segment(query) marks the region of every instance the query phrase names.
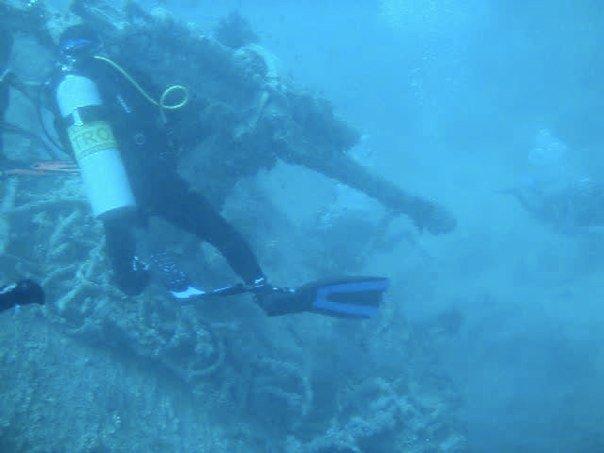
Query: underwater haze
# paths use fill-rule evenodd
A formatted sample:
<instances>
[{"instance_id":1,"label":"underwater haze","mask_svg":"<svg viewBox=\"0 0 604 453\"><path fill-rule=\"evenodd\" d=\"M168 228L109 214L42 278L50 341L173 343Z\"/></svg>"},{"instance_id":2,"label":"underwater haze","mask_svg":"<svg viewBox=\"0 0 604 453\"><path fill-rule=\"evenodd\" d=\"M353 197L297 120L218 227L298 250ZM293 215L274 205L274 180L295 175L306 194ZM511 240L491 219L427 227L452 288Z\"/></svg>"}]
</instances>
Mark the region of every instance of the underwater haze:
<instances>
[{"instance_id":1,"label":"underwater haze","mask_svg":"<svg viewBox=\"0 0 604 453\"><path fill-rule=\"evenodd\" d=\"M341 114L363 130L373 166L400 185L434 197L452 208L459 222L458 230L446 237L417 236L412 252L401 247L379 258L382 270L393 276L395 288L391 302L402 306L401 315L423 327L454 312L461 318L459 330L431 345L439 351L441 365L462 396L462 418L468 435L468 451L600 451L604 449L603 324L602 290L604 235L601 225L574 228L548 223L523 209L505 190L522 186L542 172L552 172L545 163L530 162L537 150L555 157L555 179L561 186L585 178L601 183L604 178L602 94L604 55L599 43L604 35L604 9L598 1L474 1L386 0L357 2L304 2L304 7L283 3L241 1L238 5L296 78L326 93ZM565 156L557 156L562 145Z\"/></svg>"},{"instance_id":2,"label":"underwater haze","mask_svg":"<svg viewBox=\"0 0 604 453\"><path fill-rule=\"evenodd\" d=\"M221 66L208 68L218 81L202 74L206 60L193 70L193 59L215 54L200 51L176 68L162 52L179 46L183 28L208 37L235 11L273 57L281 78L296 89L294 98L326 100L329 124L306 144L339 139L338 120L357 132L357 139L347 152L354 162L405 190L445 207L456 219L456 229L436 236L346 183L353 175L333 177L295 159L265 157L251 145L244 154L224 154L218 133L184 154L181 172L196 190L204 191L249 241L275 285L294 285L339 274L386 275L392 283L376 319L358 321L323 317L312 312L269 318L245 297L181 307L156 286L132 299L112 287L109 267L103 254L103 232L84 204L79 179L1 180L0 225L0 272L10 280L24 274L44 282L50 299L45 308L27 307L0 314L0 451L73 451L502 452L604 452L604 134L604 50L604 3L594 0L318 0L296 1L251 0L139 2L151 15L179 32L148 37L150 43L139 44L140 34L114 40L117 48L138 47L126 57L165 84L181 73L184 80L206 80L210 94L232 91L223 99L237 99L249 87ZM146 242L166 244L196 281L210 288L237 280L218 252L170 226L150 222ZM50 72L53 54L25 32L18 33L11 64L16 73L30 80ZM6 120L42 134L35 112L25 97L13 92ZM226 129L231 118L251 115L242 102L215 102L228 111L208 127ZM5 133L10 156L32 157L32 144ZM68 3L56 0L47 5L64 14Z\"/></svg>"}]
</instances>

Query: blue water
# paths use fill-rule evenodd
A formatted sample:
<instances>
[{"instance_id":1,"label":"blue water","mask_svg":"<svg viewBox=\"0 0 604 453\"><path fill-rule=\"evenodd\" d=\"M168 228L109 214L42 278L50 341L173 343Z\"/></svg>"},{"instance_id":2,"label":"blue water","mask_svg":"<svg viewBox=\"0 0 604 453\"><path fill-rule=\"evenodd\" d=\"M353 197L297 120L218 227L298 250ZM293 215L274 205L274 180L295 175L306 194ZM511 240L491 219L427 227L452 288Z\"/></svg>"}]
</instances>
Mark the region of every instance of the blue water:
<instances>
[{"instance_id":1,"label":"blue water","mask_svg":"<svg viewBox=\"0 0 604 453\"><path fill-rule=\"evenodd\" d=\"M390 322L380 325L379 338L399 338L390 329L412 328L425 343L431 372L441 377L460 404L445 417L456 418L467 440L464 451L604 452L604 307L604 231L600 225L584 226L548 210L544 216L525 208L509 193L518 189L552 193L572 187L594 187L604 181L603 126L604 6L597 0L528 0L523 2L499 0L326 0L288 1L260 0L186 1L148 2L174 11L178 17L211 30L229 11L240 11L296 84L331 100L336 113L355 126L363 136L353 153L362 164L407 190L438 201L454 213L459 227L449 235L431 236L395 220L388 227L395 240L363 257L364 270L388 276L393 283L386 309ZM301 322L298 331L286 324L261 325L272 333L279 332L301 349L312 332L316 357L307 357L322 385L314 388L318 421L306 421L296 435L329 428L334 380L328 369L336 361L343 373L394 381L393 375L407 376L404 346L356 338L349 326ZM260 185L272 192L271 205L300 225L329 205L321 198L327 193L340 203L334 209L358 208L364 217L383 217L383 209L364 196L303 170L279 167L272 173L263 174ZM344 223L331 236L341 249L356 247L365 230L348 230ZM250 354L253 335L240 339L241 358ZM270 404L260 399L265 425L273 424ZM358 363L366 349L371 349L372 363ZM407 445L421 452L429 438ZM365 444L365 451L387 451L377 439L374 450ZM325 340L318 333L323 326L334 335ZM305 258L296 256L292 268L301 269ZM299 422L296 412L287 422Z\"/></svg>"},{"instance_id":2,"label":"blue water","mask_svg":"<svg viewBox=\"0 0 604 453\"><path fill-rule=\"evenodd\" d=\"M464 315L461 332L439 345L444 367L464 395L464 417L472 451L600 451L604 449L602 331L604 316L602 305L603 233L595 227L566 234L554 232L497 191L520 185L543 174L561 184L580 176L602 181L602 73L604 58L600 44L604 28L604 9L598 1L390 1L271 2L241 1L226 5L224 9L239 8L258 30L264 44L275 52L297 81L322 92L333 101L337 111L365 132L373 168L405 187L436 198L452 208L460 221L458 231L444 238L421 237L418 246L431 256L428 264L395 249L383 262L404 282L413 281L412 295L400 301L407 317L417 323L454 307ZM530 156L542 148L553 162L531 162ZM210 22L209 8L201 5L199 15ZM561 143L565 150L564 157L555 157ZM549 136L549 144L540 142L544 133Z\"/></svg>"}]
</instances>

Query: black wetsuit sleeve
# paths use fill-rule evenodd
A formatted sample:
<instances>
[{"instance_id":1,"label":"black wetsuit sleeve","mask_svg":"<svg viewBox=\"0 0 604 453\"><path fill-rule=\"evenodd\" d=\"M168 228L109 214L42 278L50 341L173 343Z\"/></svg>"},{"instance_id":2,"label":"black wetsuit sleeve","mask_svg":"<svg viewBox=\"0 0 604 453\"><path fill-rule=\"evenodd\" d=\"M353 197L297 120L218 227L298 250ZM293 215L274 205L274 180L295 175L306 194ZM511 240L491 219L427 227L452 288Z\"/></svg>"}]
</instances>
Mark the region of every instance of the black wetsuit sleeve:
<instances>
[{"instance_id":1,"label":"black wetsuit sleeve","mask_svg":"<svg viewBox=\"0 0 604 453\"><path fill-rule=\"evenodd\" d=\"M67 132L65 121L61 114L56 98L56 91L63 75L57 71L48 83L43 86L39 95L40 107L45 107L52 115L53 126L59 140L59 145L64 152L74 158L73 150ZM40 121L44 121L43 114L40 110ZM44 122L43 127L46 127ZM48 131L45 132L48 136Z\"/></svg>"},{"instance_id":2,"label":"black wetsuit sleeve","mask_svg":"<svg viewBox=\"0 0 604 453\"><path fill-rule=\"evenodd\" d=\"M51 111L54 116L54 124L55 130L59 139L59 143L63 151L70 156L75 158L71 142L68 136L64 121L57 107Z\"/></svg>"},{"instance_id":3,"label":"black wetsuit sleeve","mask_svg":"<svg viewBox=\"0 0 604 453\"><path fill-rule=\"evenodd\" d=\"M59 140L59 144L65 153L75 158L71 144L71 142L67 133L67 128L63 117L57 103L56 92L59 81L58 75L50 84L45 87L42 93L42 98L47 109L49 110L53 117L53 123L55 131ZM40 121L44 121L42 117Z\"/></svg>"},{"instance_id":4,"label":"black wetsuit sleeve","mask_svg":"<svg viewBox=\"0 0 604 453\"><path fill-rule=\"evenodd\" d=\"M38 304L45 304L45 295L44 291L40 285L31 280L26 279L10 285L0 287L0 312L11 308L17 305Z\"/></svg>"}]
</instances>

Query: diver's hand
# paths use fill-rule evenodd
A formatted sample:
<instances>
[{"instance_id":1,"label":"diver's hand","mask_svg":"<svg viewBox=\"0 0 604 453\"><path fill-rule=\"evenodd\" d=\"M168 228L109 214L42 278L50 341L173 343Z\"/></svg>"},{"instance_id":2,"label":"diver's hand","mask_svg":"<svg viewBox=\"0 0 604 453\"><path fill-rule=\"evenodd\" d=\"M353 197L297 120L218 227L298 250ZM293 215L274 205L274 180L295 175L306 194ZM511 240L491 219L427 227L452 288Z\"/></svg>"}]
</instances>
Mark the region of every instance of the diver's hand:
<instances>
[{"instance_id":1,"label":"diver's hand","mask_svg":"<svg viewBox=\"0 0 604 453\"><path fill-rule=\"evenodd\" d=\"M409 215L417 228L421 231L426 230L433 235L446 234L452 232L457 227L457 222L453 215L445 208L431 201L417 198L414 203L414 207Z\"/></svg>"},{"instance_id":2,"label":"diver's hand","mask_svg":"<svg viewBox=\"0 0 604 453\"><path fill-rule=\"evenodd\" d=\"M26 279L27 280L22 280L15 284L12 293L12 297L14 297L16 304L21 305L36 304L43 305L45 302L45 294L41 286L32 280Z\"/></svg>"},{"instance_id":3,"label":"diver's hand","mask_svg":"<svg viewBox=\"0 0 604 453\"><path fill-rule=\"evenodd\" d=\"M39 304L41 305L45 303L45 293L39 284L31 280L23 280L14 284L6 286L0 289L0 305L4 308L9 308L18 305Z\"/></svg>"},{"instance_id":4,"label":"diver's hand","mask_svg":"<svg viewBox=\"0 0 604 453\"><path fill-rule=\"evenodd\" d=\"M8 69L6 69L6 70L0 73L0 85L4 84L5 83L10 84L10 82L13 76L13 73Z\"/></svg>"}]
</instances>

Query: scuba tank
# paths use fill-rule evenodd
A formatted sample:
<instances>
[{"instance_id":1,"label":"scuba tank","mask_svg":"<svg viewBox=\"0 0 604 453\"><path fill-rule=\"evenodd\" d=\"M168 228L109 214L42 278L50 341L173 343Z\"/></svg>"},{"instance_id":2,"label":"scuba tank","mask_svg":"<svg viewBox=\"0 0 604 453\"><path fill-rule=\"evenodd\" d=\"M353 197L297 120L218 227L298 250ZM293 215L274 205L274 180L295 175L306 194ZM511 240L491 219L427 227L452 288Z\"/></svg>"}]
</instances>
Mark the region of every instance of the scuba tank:
<instances>
[{"instance_id":1,"label":"scuba tank","mask_svg":"<svg viewBox=\"0 0 604 453\"><path fill-rule=\"evenodd\" d=\"M80 59L90 59L106 64L133 86L146 100L157 107L163 119L165 111L182 109L189 102L189 95L186 87L179 85L171 85L165 89L158 101L149 95L133 77L117 63L109 58L94 54L102 47L102 41L95 31L84 25L76 25L65 30L59 39L59 46L66 63L61 66L63 72L55 85L55 95L59 111L64 121L67 135L75 157L80 167L86 190L94 214L103 221L125 212L136 209L136 203L112 128L107 118L101 93L96 83L77 69ZM181 97L171 102L175 93L180 93Z\"/></svg>"},{"instance_id":2,"label":"scuba tank","mask_svg":"<svg viewBox=\"0 0 604 453\"><path fill-rule=\"evenodd\" d=\"M74 154L80 168L87 196L95 216L103 220L116 216L136 208L136 202L111 125L103 114L103 101L97 85L87 77L70 71L64 75L57 85L55 96L59 110L66 127L66 131Z\"/></svg>"}]
</instances>

